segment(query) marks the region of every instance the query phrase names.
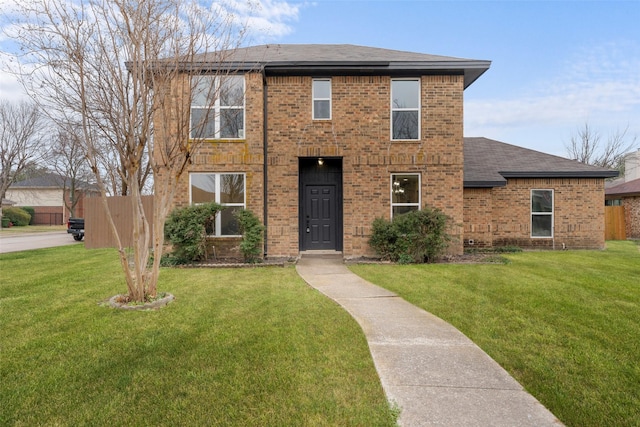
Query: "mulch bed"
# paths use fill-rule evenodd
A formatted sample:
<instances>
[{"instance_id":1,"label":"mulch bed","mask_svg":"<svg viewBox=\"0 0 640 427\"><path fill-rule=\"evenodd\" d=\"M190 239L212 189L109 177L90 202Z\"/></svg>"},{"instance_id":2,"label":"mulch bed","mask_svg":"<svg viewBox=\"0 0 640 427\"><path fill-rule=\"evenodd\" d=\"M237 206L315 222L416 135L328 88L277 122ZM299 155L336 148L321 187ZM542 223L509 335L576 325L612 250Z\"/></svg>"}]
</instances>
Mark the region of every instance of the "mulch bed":
<instances>
[{"instance_id":1,"label":"mulch bed","mask_svg":"<svg viewBox=\"0 0 640 427\"><path fill-rule=\"evenodd\" d=\"M247 268L270 267L283 267L297 264L297 258L286 258L266 259L258 263L247 263L241 258L218 258L191 264L180 265L174 266L177 268ZM461 255L446 255L436 263L455 264L494 263L498 262L496 253L466 253ZM393 264L393 263L376 258L358 257L360 258L345 259L345 264Z\"/></svg>"}]
</instances>

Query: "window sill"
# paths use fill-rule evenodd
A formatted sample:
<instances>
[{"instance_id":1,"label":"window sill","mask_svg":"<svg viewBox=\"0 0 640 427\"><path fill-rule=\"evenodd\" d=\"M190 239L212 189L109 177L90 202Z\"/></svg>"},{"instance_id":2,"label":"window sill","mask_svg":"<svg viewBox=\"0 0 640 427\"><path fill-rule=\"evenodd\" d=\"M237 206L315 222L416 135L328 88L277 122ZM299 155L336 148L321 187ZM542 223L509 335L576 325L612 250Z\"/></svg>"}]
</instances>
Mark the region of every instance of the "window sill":
<instances>
[{"instance_id":1,"label":"window sill","mask_svg":"<svg viewBox=\"0 0 640 427\"><path fill-rule=\"evenodd\" d=\"M204 143L244 143L248 140L246 138L242 138L240 139L189 139L189 142Z\"/></svg>"}]
</instances>

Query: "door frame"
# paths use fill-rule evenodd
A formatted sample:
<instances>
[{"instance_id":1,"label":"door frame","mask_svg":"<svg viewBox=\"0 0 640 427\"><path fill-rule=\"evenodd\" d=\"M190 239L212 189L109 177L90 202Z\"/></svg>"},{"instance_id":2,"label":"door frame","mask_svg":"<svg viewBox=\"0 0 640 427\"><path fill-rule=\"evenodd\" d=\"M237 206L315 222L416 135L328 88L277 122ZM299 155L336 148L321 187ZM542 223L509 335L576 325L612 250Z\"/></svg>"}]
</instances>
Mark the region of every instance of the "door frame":
<instances>
[{"instance_id":1,"label":"door frame","mask_svg":"<svg viewBox=\"0 0 640 427\"><path fill-rule=\"evenodd\" d=\"M343 161L342 157L299 157L298 173L299 179L299 195L298 212L299 228L298 239L300 252L309 249L304 247L305 220L304 216L305 212L305 204L306 186L322 185L335 186L335 199L336 206L335 213L336 217L335 222L335 248L329 250L343 251Z\"/></svg>"}]
</instances>

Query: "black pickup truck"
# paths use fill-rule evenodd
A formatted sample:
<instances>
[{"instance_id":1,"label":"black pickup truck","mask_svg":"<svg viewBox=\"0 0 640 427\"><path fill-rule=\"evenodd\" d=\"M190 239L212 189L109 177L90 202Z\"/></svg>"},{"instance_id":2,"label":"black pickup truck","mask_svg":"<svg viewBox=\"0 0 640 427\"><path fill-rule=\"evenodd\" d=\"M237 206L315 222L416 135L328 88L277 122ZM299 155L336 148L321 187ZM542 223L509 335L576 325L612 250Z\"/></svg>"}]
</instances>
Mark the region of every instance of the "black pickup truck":
<instances>
[{"instance_id":1,"label":"black pickup truck","mask_svg":"<svg viewBox=\"0 0 640 427\"><path fill-rule=\"evenodd\" d=\"M72 234L74 239L78 241L82 240L84 236L84 218L69 218L67 225L67 233Z\"/></svg>"}]
</instances>

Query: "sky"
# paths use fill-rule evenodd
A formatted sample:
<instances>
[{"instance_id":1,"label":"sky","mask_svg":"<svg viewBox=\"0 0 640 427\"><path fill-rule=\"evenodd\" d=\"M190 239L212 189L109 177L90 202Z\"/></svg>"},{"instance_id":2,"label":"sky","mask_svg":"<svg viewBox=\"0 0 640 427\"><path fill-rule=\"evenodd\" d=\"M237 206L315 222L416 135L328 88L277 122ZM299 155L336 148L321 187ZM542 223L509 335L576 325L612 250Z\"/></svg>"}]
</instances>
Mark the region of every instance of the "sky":
<instances>
[{"instance_id":1,"label":"sky","mask_svg":"<svg viewBox=\"0 0 640 427\"><path fill-rule=\"evenodd\" d=\"M464 136L481 136L556 155L567 156L566 145L586 123L605 140L615 133L627 129L627 141L637 137L635 148L640 150L640 1L600 1L560 0L532 1L510 0L493 1L373 0L251 0L252 8L247 8L242 0L228 0L238 17L248 22L250 31L245 44L288 43L350 44L456 57L492 61L490 69L465 90ZM17 99L23 96L19 85L8 75L0 70L0 98ZM10 42L0 36L0 51ZM1 5L12 0L0 0Z\"/></svg>"}]
</instances>

